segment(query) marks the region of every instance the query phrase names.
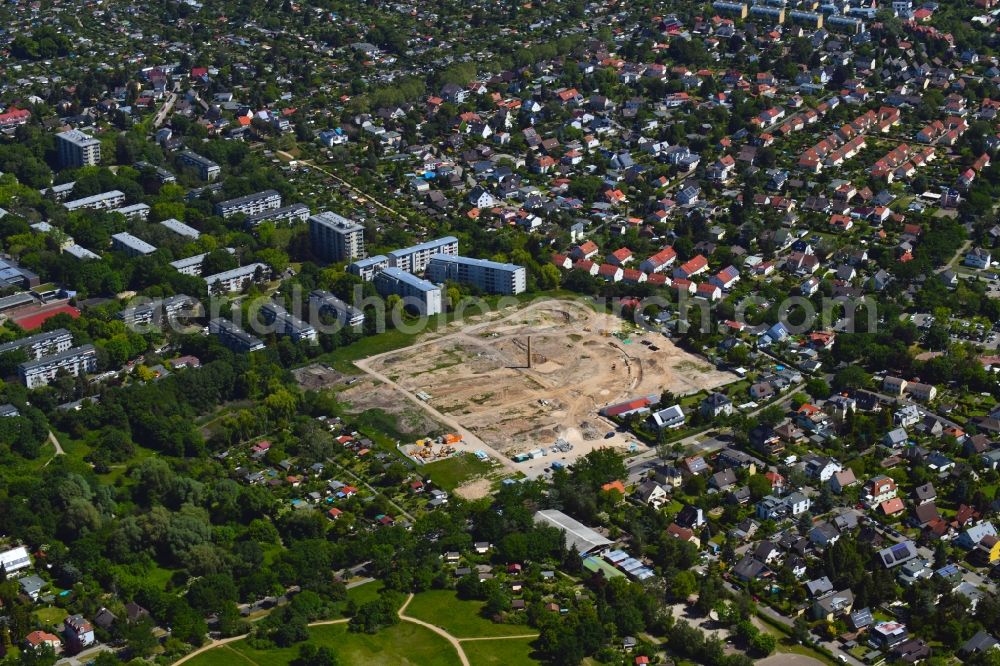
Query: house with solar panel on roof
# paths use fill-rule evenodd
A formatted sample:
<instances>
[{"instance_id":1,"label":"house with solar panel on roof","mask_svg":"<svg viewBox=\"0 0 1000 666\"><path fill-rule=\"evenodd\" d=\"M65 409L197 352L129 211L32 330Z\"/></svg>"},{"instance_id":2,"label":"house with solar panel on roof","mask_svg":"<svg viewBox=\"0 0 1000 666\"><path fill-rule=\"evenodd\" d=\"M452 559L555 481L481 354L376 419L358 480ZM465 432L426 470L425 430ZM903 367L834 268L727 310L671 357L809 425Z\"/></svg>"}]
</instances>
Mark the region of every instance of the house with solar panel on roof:
<instances>
[{"instance_id":1,"label":"house with solar panel on roof","mask_svg":"<svg viewBox=\"0 0 1000 666\"><path fill-rule=\"evenodd\" d=\"M903 564L917 557L918 555L916 547L912 541L907 540L886 548L882 549L878 554L885 567L890 569Z\"/></svg>"}]
</instances>

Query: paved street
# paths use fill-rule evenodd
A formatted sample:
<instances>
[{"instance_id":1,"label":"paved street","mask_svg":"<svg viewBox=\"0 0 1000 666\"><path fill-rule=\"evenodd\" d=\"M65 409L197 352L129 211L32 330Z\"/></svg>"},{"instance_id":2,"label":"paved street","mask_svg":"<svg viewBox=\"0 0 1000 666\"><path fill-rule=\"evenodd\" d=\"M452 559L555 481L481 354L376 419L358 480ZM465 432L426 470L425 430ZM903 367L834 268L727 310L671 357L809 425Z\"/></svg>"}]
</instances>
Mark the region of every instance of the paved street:
<instances>
[{"instance_id":1,"label":"paved street","mask_svg":"<svg viewBox=\"0 0 1000 666\"><path fill-rule=\"evenodd\" d=\"M83 651L76 655L62 658L56 662L57 666L84 666L95 658L99 653L107 651L114 651L108 645L100 644Z\"/></svg>"}]
</instances>

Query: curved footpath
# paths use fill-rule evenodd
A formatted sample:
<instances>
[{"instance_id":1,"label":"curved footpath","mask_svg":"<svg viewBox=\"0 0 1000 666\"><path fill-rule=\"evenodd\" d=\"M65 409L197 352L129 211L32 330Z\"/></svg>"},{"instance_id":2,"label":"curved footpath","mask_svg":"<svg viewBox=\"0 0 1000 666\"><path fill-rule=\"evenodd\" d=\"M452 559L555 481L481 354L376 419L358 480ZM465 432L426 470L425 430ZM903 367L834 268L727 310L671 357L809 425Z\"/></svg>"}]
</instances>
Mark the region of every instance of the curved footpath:
<instances>
[{"instance_id":1,"label":"curved footpath","mask_svg":"<svg viewBox=\"0 0 1000 666\"><path fill-rule=\"evenodd\" d=\"M400 608L397 613L400 620L421 626L444 638L456 651L462 666L472 666L460 643L467 641L482 641L537 638L538 634L534 633L506 636L494 636L465 638L459 639L449 633L442 628L419 619L404 615L406 609L414 597L414 593L410 593ZM213 640L176 661L172 666L179 666L203 653L213 649L224 647L228 644L247 638L250 634L246 634ZM308 627L342 624L349 622L348 618L325 620L309 623Z\"/></svg>"},{"instance_id":2,"label":"curved footpath","mask_svg":"<svg viewBox=\"0 0 1000 666\"><path fill-rule=\"evenodd\" d=\"M403 615L406 609L415 595L411 592L397 613L399 618L402 620L416 624L430 630L446 639L453 647L456 651L463 666L471 666L467 656L464 651L459 641L449 633L436 626L418 619Z\"/></svg>"},{"instance_id":3,"label":"curved footpath","mask_svg":"<svg viewBox=\"0 0 1000 666\"><path fill-rule=\"evenodd\" d=\"M220 639L213 640L192 652L182 657L173 664L173 666L178 666L190 660L203 653L213 649L220 648L230 643L245 639L249 636L249 633L239 635ZM342 619L318 621L307 625L311 627L346 623L350 620L347 617Z\"/></svg>"}]
</instances>

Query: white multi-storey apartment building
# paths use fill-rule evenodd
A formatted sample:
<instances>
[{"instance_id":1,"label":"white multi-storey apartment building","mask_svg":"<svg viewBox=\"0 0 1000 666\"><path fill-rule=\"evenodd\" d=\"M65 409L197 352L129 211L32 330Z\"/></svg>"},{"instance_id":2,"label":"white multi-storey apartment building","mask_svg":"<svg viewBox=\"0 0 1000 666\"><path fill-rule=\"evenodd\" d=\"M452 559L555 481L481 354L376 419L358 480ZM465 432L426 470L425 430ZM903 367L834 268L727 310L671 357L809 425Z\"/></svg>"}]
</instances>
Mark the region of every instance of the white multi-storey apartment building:
<instances>
[{"instance_id":1,"label":"white multi-storey apartment building","mask_svg":"<svg viewBox=\"0 0 1000 666\"><path fill-rule=\"evenodd\" d=\"M329 211L312 215L309 220L310 235L314 251L321 257L329 261L346 261L365 256L363 236L364 227L360 224Z\"/></svg>"},{"instance_id":2,"label":"white multi-storey apartment building","mask_svg":"<svg viewBox=\"0 0 1000 666\"><path fill-rule=\"evenodd\" d=\"M157 250L156 247L129 233L125 232L112 234L112 249L124 253L130 257L143 256L151 254Z\"/></svg>"},{"instance_id":3,"label":"white multi-storey apartment building","mask_svg":"<svg viewBox=\"0 0 1000 666\"><path fill-rule=\"evenodd\" d=\"M192 239L198 239L201 235L199 231L188 225L175 219L171 218L166 220L161 221L160 224L175 233L181 236Z\"/></svg>"},{"instance_id":4,"label":"white multi-storey apartment building","mask_svg":"<svg viewBox=\"0 0 1000 666\"><path fill-rule=\"evenodd\" d=\"M515 295L523 292L526 288L526 272L524 267L508 263L501 263L487 260L439 254L431 258L427 267L427 278L436 283L441 284L448 280L472 285L488 293L495 294Z\"/></svg>"},{"instance_id":5,"label":"white multi-storey apartment building","mask_svg":"<svg viewBox=\"0 0 1000 666\"><path fill-rule=\"evenodd\" d=\"M68 330L60 328L49 332L40 333L0 345L0 354L12 352L23 349L29 358L36 360L45 356L65 351L72 347L72 336Z\"/></svg>"},{"instance_id":6,"label":"white multi-storey apartment building","mask_svg":"<svg viewBox=\"0 0 1000 666\"><path fill-rule=\"evenodd\" d=\"M275 190L266 190L256 193L220 202L215 205L216 214L226 218L239 214L244 214L250 216L269 210L281 208L282 196Z\"/></svg>"},{"instance_id":7,"label":"white multi-storey apartment building","mask_svg":"<svg viewBox=\"0 0 1000 666\"><path fill-rule=\"evenodd\" d=\"M178 152L178 160L183 164L194 167L197 171L200 178L206 181L213 181L221 174L221 167L215 162L188 150Z\"/></svg>"},{"instance_id":8,"label":"white multi-storey apartment building","mask_svg":"<svg viewBox=\"0 0 1000 666\"><path fill-rule=\"evenodd\" d=\"M184 311L195 307L199 302L192 297L184 294L179 294L128 308L117 313L116 317L126 323L126 325L137 326L147 325L155 322L160 325L171 319L176 317Z\"/></svg>"},{"instance_id":9,"label":"white multi-storey apartment building","mask_svg":"<svg viewBox=\"0 0 1000 666\"><path fill-rule=\"evenodd\" d=\"M317 313L336 317L339 322L350 326L361 326L364 322L365 316L363 311L346 303L328 291L320 290L315 290L310 293L309 300L310 310Z\"/></svg>"},{"instance_id":10,"label":"white multi-storey apartment building","mask_svg":"<svg viewBox=\"0 0 1000 666\"><path fill-rule=\"evenodd\" d=\"M371 281L377 273L389 267L389 259L384 255L378 255L353 262L347 267L347 271L359 277L366 282Z\"/></svg>"},{"instance_id":11,"label":"white multi-storey apartment building","mask_svg":"<svg viewBox=\"0 0 1000 666\"><path fill-rule=\"evenodd\" d=\"M76 129L56 134L59 161L61 166L70 168L96 165L100 163L101 155L100 141Z\"/></svg>"},{"instance_id":12,"label":"white multi-storey apartment building","mask_svg":"<svg viewBox=\"0 0 1000 666\"><path fill-rule=\"evenodd\" d=\"M236 352L250 352L264 349L265 345L262 340L248 333L231 321L221 318L216 318L209 321L209 333L218 337L223 345Z\"/></svg>"},{"instance_id":13,"label":"white multi-storey apartment building","mask_svg":"<svg viewBox=\"0 0 1000 666\"><path fill-rule=\"evenodd\" d=\"M300 342L304 340L316 341L317 335L315 328L289 312L279 304L271 302L261 307L260 314L263 321L270 325L274 325L276 334L289 337L296 342Z\"/></svg>"},{"instance_id":14,"label":"white multi-storey apartment building","mask_svg":"<svg viewBox=\"0 0 1000 666\"><path fill-rule=\"evenodd\" d=\"M458 239L452 236L448 236L412 246L392 251L387 254L388 265L415 274L423 273L432 257L436 255L458 255Z\"/></svg>"},{"instance_id":15,"label":"white multi-storey apartment building","mask_svg":"<svg viewBox=\"0 0 1000 666\"><path fill-rule=\"evenodd\" d=\"M244 288L258 276L258 270L262 280L266 280L270 272L266 264L257 262L205 277L205 281L208 286L208 293L212 294L214 289L220 289L225 292L239 291Z\"/></svg>"},{"instance_id":16,"label":"white multi-storey apartment building","mask_svg":"<svg viewBox=\"0 0 1000 666\"><path fill-rule=\"evenodd\" d=\"M126 201L124 193L118 190L111 191L102 193L70 201L63 204L66 209L70 211L85 209L104 210L117 208Z\"/></svg>"},{"instance_id":17,"label":"white multi-storey apartment building","mask_svg":"<svg viewBox=\"0 0 1000 666\"><path fill-rule=\"evenodd\" d=\"M373 282L378 293L384 297L394 294L404 298L404 304L413 308L421 315L432 315L439 314L442 310L442 302L441 289L437 286L412 274L397 268L389 267L375 275Z\"/></svg>"},{"instance_id":18,"label":"white multi-storey apartment building","mask_svg":"<svg viewBox=\"0 0 1000 666\"><path fill-rule=\"evenodd\" d=\"M247 216L244 223L248 229L254 228L265 222L273 222L277 223L287 221L291 222L298 221L304 222L310 217L310 209L305 204L299 203L287 206Z\"/></svg>"},{"instance_id":19,"label":"white multi-storey apartment building","mask_svg":"<svg viewBox=\"0 0 1000 666\"><path fill-rule=\"evenodd\" d=\"M59 371L65 371L73 376L79 376L96 370L97 364L97 357L95 347L89 343L68 350L23 363L18 366L19 376L26 386L31 389L49 384L56 376Z\"/></svg>"}]
</instances>

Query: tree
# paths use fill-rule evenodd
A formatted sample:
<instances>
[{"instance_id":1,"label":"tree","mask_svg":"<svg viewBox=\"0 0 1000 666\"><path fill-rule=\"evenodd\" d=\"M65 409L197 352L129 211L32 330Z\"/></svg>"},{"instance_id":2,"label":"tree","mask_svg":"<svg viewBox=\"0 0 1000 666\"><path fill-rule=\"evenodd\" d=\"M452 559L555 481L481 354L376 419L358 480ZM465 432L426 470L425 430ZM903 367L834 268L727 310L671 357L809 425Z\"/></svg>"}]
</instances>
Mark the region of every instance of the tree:
<instances>
[{"instance_id":1,"label":"tree","mask_svg":"<svg viewBox=\"0 0 1000 666\"><path fill-rule=\"evenodd\" d=\"M822 483L819 496L816 502L816 510L818 514L822 514L831 510L834 505L834 497L829 483Z\"/></svg>"},{"instance_id":2,"label":"tree","mask_svg":"<svg viewBox=\"0 0 1000 666\"><path fill-rule=\"evenodd\" d=\"M556 266L550 263L546 263L538 270L537 283L540 290L550 290L558 288L562 278L562 274Z\"/></svg>"},{"instance_id":3,"label":"tree","mask_svg":"<svg viewBox=\"0 0 1000 666\"><path fill-rule=\"evenodd\" d=\"M673 597L679 600L685 600L697 591L698 587L698 582L694 573L690 570L683 570L678 573L671 582L670 590Z\"/></svg>"},{"instance_id":4,"label":"tree","mask_svg":"<svg viewBox=\"0 0 1000 666\"><path fill-rule=\"evenodd\" d=\"M48 644L44 644L38 649L31 649L22 651L17 662L20 666L50 666L56 663L57 659L56 655L52 647Z\"/></svg>"},{"instance_id":5,"label":"tree","mask_svg":"<svg viewBox=\"0 0 1000 666\"><path fill-rule=\"evenodd\" d=\"M126 640L131 654L136 657L144 658L150 656L158 645L158 641L156 637L153 633L154 623L148 618L144 618L136 622L129 623L124 630L123 638Z\"/></svg>"},{"instance_id":6,"label":"tree","mask_svg":"<svg viewBox=\"0 0 1000 666\"><path fill-rule=\"evenodd\" d=\"M575 463L572 469L572 475L575 480L592 489L596 489L608 482L626 479L627 471L623 458L618 452L611 448L603 447L592 451Z\"/></svg>"},{"instance_id":7,"label":"tree","mask_svg":"<svg viewBox=\"0 0 1000 666\"><path fill-rule=\"evenodd\" d=\"M863 369L856 365L850 365L836 372L832 384L833 389L839 391L859 389L864 388L870 384L871 378Z\"/></svg>"},{"instance_id":8,"label":"tree","mask_svg":"<svg viewBox=\"0 0 1000 666\"><path fill-rule=\"evenodd\" d=\"M781 422L785 417L785 412L779 405L771 405L760 412L758 419L760 423L772 427Z\"/></svg>"},{"instance_id":9,"label":"tree","mask_svg":"<svg viewBox=\"0 0 1000 666\"><path fill-rule=\"evenodd\" d=\"M765 632L760 631L751 637L749 642L751 648L756 654L760 658L766 657L773 653L776 647L776 640L774 636Z\"/></svg>"},{"instance_id":10,"label":"tree","mask_svg":"<svg viewBox=\"0 0 1000 666\"><path fill-rule=\"evenodd\" d=\"M501 613L509 610L511 606L511 598L506 588L503 583L496 579L492 579L484 582L485 602L483 609L483 613L488 617L492 617Z\"/></svg>"},{"instance_id":11,"label":"tree","mask_svg":"<svg viewBox=\"0 0 1000 666\"><path fill-rule=\"evenodd\" d=\"M805 615L800 615L793 621L792 632L792 637L799 643L804 643L808 641L809 637L809 625Z\"/></svg>"},{"instance_id":12,"label":"tree","mask_svg":"<svg viewBox=\"0 0 1000 666\"><path fill-rule=\"evenodd\" d=\"M821 378L816 377L808 380L805 387L808 394L815 400L823 400L829 398L831 394L831 387Z\"/></svg>"},{"instance_id":13,"label":"tree","mask_svg":"<svg viewBox=\"0 0 1000 666\"><path fill-rule=\"evenodd\" d=\"M408 477L408 471L405 466L398 462L394 462L386 467L383 478L387 485L397 485L403 482Z\"/></svg>"},{"instance_id":14,"label":"tree","mask_svg":"<svg viewBox=\"0 0 1000 666\"><path fill-rule=\"evenodd\" d=\"M698 598L695 607L701 615L707 615L723 597L723 592L721 580L714 570L705 576L700 580Z\"/></svg>"},{"instance_id":15,"label":"tree","mask_svg":"<svg viewBox=\"0 0 1000 666\"><path fill-rule=\"evenodd\" d=\"M772 490L771 482L764 474L756 474L748 478L748 486L751 494L751 498L756 501L770 494Z\"/></svg>"},{"instance_id":16,"label":"tree","mask_svg":"<svg viewBox=\"0 0 1000 666\"><path fill-rule=\"evenodd\" d=\"M813 521L811 513L807 511L802 513L801 513L797 522L797 528L801 535L807 535L813 526Z\"/></svg>"},{"instance_id":17,"label":"tree","mask_svg":"<svg viewBox=\"0 0 1000 666\"><path fill-rule=\"evenodd\" d=\"M291 661L291 666L340 666L340 661L330 647L319 647L307 642L307 644L300 646L298 656Z\"/></svg>"},{"instance_id":18,"label":"tree","mask_svg":"<svg viewBox=\"0 0 1000 666\"><path fill-rule=\"evenodd\" d=\"M285 619L278 624L271 635L272 639L279 647L288 647L296 643L302 642L309 639L309 635L306 621L304 617L292 614L289 618L287 613Z\"/></svg>"},{"instance_id":19,"label":"tree","mask_svg":"<svg viewBox=\"0 0 1000 666\"><path fill-rule=\"evenodd\" d=\"M192 607L207 615L220 611L225 603L237 600L238 595L235 583L231 575L227 574L216 574L198 578L188 587L187 598Z\"/></svg>"}]
</instances>

